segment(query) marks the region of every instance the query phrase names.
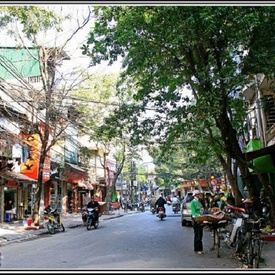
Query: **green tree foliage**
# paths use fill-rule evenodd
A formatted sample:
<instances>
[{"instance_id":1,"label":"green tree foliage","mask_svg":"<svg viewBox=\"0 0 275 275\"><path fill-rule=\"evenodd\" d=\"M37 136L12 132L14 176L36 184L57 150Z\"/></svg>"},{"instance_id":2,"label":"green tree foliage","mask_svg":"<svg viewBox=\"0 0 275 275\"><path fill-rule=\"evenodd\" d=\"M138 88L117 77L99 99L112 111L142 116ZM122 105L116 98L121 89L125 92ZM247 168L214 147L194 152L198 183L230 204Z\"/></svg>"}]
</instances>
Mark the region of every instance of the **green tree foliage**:
<instances>
[{"instance_id":1,"label":"green tree foliage","mask_svg":"<svg viewBox=\"0 0 275 275\"><path fill-rule=\"evenodd\" d=\"M47 9L43 7L26 5L27 6L1 6L0 9L1 14L0 23L3 26L7 27L9 23L19 23L22 27L22 31L26 37L30 40L36 40L36 36L42 31L46 31L50 29L55 28L60 31L61 29L61 24L64 19L60 17L53 11ZM16 30L14 29L9 29L9 34L14 35Z\"/></svg>"},{"instance_id":2,"label":"green tree foliage","mask_svg":"<svg viewBox=\"0 0 275 275\"><path fill-rule=\"evenodd\" d=\"M73 99L77 102L76 107L77 111L81 114L78 122L81 126L83 135L89 135L90 139L95 142L98 146L103 148L110 158L114 159L116 163L114 180L111 186L108 186L106 200L108 205L111 199L110 195L115 193L116 183L117 179L124 170L125 177L123 178L130 180L130 172L128 171L129 163L134 160L138 160L140 157L135 147L131 145L129 140L128 125L118 121L114 122L108 118L112 117L114 110L120 106L127 98L121 98L117 93L118 73L101 73L97 72L83 77L85 79L77 90L72 93ZM102 162L102 167L110 172L103 160Z\"/></svg>"},{"instance_id":3,"label":"green tree foliage","mask_svg":"<svg viewBox=\"0 0 275 275\"><path fill-rule=\"evenodd\" d=\"M238 96L241 91L250 81L249 75L259 72L263 72L270 76L274 75L274 38L272 34L275 25L274 14L274 7L262 6L136 6L108 6L95 8L96 20L95 26L91 31L86 45L82 47L83 53L90 56L92 64L97 64L104 60L108 60L110 64L116 61L120 56L124 57L123 64L125 81L124 85L130 82L133 88L133 96L143 107L140 112L144 111L144 107L153 106L156 112L153 118L149 118L140 123L135 124L135 132L149 132L158 137L156 141L160 143L166 143L168 147L184 133L189 131L196 125L203 127L210 137L211 147L216 153L221 163L229 163L229 158L234 160L251 195L257 202L258 195L252 175L249 171L249 164L246 160L239 142L239 138L243 133L243 123L245 112L242 101ZM190 99L185 92L186 87L191 91L195 100L194 104L188 105ZM215 136L211 133L213 128L219 129L217 135L220 146L215 145ZM132 119L136 110L128 108ZM267 184L260 178L261 182L268 188Z\"/></svg>"}]
</instances>

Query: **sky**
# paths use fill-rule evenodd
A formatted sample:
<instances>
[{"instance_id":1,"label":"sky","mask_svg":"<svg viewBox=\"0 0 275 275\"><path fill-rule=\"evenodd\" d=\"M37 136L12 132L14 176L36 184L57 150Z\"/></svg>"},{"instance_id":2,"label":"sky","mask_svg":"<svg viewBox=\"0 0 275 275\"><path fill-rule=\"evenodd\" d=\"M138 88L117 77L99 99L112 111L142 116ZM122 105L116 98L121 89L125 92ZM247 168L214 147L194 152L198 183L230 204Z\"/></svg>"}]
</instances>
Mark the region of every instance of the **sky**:
<instances>
[{"instance_id":1,"label":"sky","mask_svg":"<svg viewBox=\"0 0 275 275\"><path fill-rule=\"evenodd\" d=\"M55 30L51 31L48 31L46 35L40 35L39 40L42 45L52 46L63 46L65 42L77 28L78 20L80 24L83 19L88 13L88 5L84 4L80 5L70 4L56 4L52 5L38 5L53 9L59 14L63 15L70 14L72 20L66 20L63 25L61 33L57 33ZM93 26L93 21L92 18L88 24L87 24L74 35L65 48L66 53L73 59L73 62L64 62L62 70L66 71L72 70L78 67L85 68L89 68L89 59L87 56L83 56L81 52L80 46L84 44L87 40L90 28ZM0 35L1 39L0 46L3 47L12 47L18 45L13 38L10 37L7 33L7 29L0 29ZM101 65L96 66L96 68L89 69L92 71L107 71L118 70L121 64L117 63L113 67L107 66L107 61ZM27 42L26 44L30 46L31 44Z\"/></svg>"}]
</instances>

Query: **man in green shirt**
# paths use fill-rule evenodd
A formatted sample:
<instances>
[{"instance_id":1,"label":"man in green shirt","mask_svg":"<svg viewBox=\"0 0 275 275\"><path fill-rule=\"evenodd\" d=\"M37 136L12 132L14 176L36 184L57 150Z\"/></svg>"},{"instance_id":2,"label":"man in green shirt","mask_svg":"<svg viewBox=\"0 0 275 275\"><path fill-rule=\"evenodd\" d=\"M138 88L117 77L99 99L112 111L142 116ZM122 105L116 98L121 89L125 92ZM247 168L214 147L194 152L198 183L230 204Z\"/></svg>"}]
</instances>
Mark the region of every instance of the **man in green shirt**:
<instances>
[{"instance_id":1,"label":"man in green shirt","mask_svg":"<svg viewBox=\"0 0 275 275\"><path fill-rule=\"evenodd\" d=\"M192 219L194 221L192 221L194 232L194 249L195 253L200 254L204 254L203 249L202 239L203 237L203 226L199 223L196 222L194 218L199 216L202 215L203 211L203 207L199 199L201 195L201 193L199 190L195 190L193 191L193 195L194 199L193 199L190 204Z\"/></svg>"}]
</instances>

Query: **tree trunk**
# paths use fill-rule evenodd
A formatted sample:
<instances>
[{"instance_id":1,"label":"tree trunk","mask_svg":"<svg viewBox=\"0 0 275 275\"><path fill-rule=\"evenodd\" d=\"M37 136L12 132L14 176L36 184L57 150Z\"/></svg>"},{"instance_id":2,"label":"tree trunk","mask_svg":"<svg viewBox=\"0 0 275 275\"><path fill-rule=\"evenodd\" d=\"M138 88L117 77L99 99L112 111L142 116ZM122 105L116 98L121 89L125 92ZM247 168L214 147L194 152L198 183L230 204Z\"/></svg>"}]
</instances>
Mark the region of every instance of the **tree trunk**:
<instances>
[{"instance_id":1,"label":"tree trunk","mask_svg":"<svg viewBox=\"0 0 275 275\"><path fill-rule=\"evenodd\" d=\"M39 222L40 216L39 218L39 213L41 198L42 191L43 177L43 170L45 159L46 152L42 152L40 157L39 159L39 163L37 188L35 193L35 197L33 213L32 217L34 225L37 226L39 226Z\"/></svg>"}]
</instances>

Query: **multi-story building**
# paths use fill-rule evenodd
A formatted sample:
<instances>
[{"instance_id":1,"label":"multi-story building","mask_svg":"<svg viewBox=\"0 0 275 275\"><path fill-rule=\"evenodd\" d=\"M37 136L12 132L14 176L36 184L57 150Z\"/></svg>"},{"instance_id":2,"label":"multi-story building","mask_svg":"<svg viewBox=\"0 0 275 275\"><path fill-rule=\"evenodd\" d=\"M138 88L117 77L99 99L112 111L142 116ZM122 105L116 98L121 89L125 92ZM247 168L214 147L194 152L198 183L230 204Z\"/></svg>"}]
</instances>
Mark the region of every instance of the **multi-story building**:
<instances>
[{"instance_id":1,"label":"multi-story building","mask_svg":"<svg viewBox=\"0 0 275 275\"><path fill-rule=\"evenodd\" d=\"M275 190L275 178L274 176L275 170L275 105L274 80L269 80L262 74L257 74L253 83L244 89L242 94L247 111L247 117L244 125L247 127L247 132L244 137L243 144L243 149L246 155L247 161L252 160L254 165L261 174L268 174L270 182L273 184L273 190Z\"/></svg>"},{"instance_id":2,"label":"multi-story building","mask_svg":"<svg viewBox=\"0 0 275 275\"><path fill-rule=\"evenodd\" d=\"M12 199L16 214L16 218L21 219L32 214L34 202L34 192L37 186L39 150L41 146L39 136L31 127L34 123L43 129L43 108L36 108L44 102L34 101L34 88L41 87L41 76L38 63L34 58L30 57L25 49L9 48L0 48L0 100L0 154L1 159L0 164L0 221L4 220L5 203ZM106 174L98 164L99 157L105 160L106 155L98 149L93 150L94 156L86 166L80 165L85 162L81 159L80 149L82 145L78 136L78 131L72 120L61 137L51 149L43 168L43 178L41 204L41 210L49 204L62 210L62 212L78 212L82 205L84 192L101 194L100 183L106 181ZM65 104L63 118L69 117L70 106ZM33 55L37 56L36 49L29 49Z\"/></svg>"}]
</instances>

